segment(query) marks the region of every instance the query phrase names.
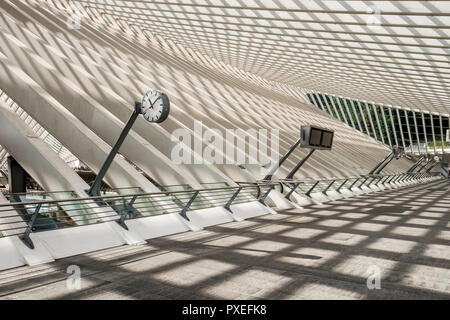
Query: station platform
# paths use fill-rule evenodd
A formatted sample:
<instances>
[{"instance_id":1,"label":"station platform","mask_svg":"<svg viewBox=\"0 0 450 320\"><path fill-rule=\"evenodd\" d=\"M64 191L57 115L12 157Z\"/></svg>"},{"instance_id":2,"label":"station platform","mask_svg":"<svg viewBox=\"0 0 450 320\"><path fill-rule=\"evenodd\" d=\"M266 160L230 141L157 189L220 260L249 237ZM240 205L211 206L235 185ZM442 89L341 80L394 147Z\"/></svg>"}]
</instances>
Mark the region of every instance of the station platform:
<instances>
[{"instance_id":1,"label":"station platform","mask_svg":"<svg viewBox=\"0 0 450 320\"><path fill-rule=\"evenodd\" d=\"M44 265L21 267L0 272L0 299L450 299L450 182L443 180L364 195L319 205L309 205L302 209L278 210L278 214L271 214L242 221L208 227L200 231L182 233L150 240L142 245L128 245L66 258ZM81 273L80 289L67 287L68 266L79 266ZM368 289L367 280L375 270L379 271L381 289Z\"/></svg>"}]
</instances>

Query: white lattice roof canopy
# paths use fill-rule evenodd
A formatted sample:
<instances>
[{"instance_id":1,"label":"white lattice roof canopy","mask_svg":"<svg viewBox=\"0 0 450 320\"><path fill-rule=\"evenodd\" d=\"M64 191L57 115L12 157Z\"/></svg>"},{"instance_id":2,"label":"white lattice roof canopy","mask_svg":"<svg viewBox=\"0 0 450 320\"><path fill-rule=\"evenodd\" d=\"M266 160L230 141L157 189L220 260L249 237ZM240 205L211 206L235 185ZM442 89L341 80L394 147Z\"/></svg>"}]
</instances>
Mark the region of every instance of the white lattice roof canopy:
<instances>
[{"instance_id":1,"label":"white lattice roof canopy","mask_svg":"<svg viewBox=\"0 0 450 320\"><path fill-rule=\"evenodd\" d=\"M220 0L200 1L176 1L74 0L73 3L81 4L89 11L139 28L145 32L174 41L229 64L268 79L312 90L386 104L449 114L450 54L450 1L244 1Z\"/></svg>"}]
</instances>

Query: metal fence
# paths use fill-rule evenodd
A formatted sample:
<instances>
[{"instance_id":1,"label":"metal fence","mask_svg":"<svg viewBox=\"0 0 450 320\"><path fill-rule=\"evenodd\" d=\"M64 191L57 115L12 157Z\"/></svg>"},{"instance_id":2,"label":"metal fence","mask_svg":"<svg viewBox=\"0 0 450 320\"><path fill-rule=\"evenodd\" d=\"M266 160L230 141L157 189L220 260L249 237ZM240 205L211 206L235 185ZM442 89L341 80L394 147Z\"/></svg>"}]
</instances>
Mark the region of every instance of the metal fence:
<instances>
[{"instance_id":1,"label":"metal fence","mask_svg":"<svg viewBox=\"0 0 450 320\"><path fill-rule=\"evenodd\" d=\"M334 191L339 192L344 189L358 188L396 182L416 180L435 177L434 173L415 174L381 175L351 177L344 179L300 180L261 181L252 183L246 182L239 182L237 186L226 186L193 190L166 191L151 193L134 193L123 195L106 195L98 197L57 199L53 200L30 201L17 195L11 195L9 204L0 204L0 237L18 235L32 249L33 244L29 236L33 232L37 232L115 221L124 228L128 229L126 222L128 220L173 213L177 214L189 221L188 211L219 207L223 207L231 212L230 205L259 201L264 204L267 197L272 190L276 190L284 194L287 199L295 192L301 195L309 196L313 193ZM20 199L14 203L13 199Z\"/></svg>"}]
</instances>

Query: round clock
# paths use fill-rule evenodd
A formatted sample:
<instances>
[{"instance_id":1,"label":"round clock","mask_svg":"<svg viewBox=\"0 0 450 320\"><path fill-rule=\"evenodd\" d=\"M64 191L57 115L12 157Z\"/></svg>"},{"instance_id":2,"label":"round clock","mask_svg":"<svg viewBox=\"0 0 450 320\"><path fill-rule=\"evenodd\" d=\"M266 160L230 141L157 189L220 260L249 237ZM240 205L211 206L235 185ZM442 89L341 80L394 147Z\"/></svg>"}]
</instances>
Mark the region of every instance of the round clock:
<instances>
[{"instance_id":1,"label":"round clock","mask_svg":"<svg viewBox=\"0 0 450 320\"><path fill-rule=\"evenodd\" d=\"M160 123L166 120L169 114L170 108L170 103L169 99L166 94L163 93L156 90L149 90L144 96L142 102L141 108L141 112L147 121L156 123Z\"/></svg>"}]
</instances>

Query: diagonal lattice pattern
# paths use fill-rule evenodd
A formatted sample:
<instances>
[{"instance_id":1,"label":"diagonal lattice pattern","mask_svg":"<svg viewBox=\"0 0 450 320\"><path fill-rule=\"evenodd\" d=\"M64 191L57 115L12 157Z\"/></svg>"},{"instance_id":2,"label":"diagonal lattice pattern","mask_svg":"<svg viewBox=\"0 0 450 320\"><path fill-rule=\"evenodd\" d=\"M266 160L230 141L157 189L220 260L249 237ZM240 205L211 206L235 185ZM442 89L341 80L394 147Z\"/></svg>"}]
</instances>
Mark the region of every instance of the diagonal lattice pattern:
<instances>
[{"instance_id":1,"label":"diagonal lattice pattern","mask_svg":"<svg viewBox=\"0 0 450 320\"><path fill-rule=\"evenodd\" d=\"M449 247L450 231L448 222L449 186L446 181L428 184L351 199L337 201L325 206L309 206L302 211L294 210L213 227L197 232L174 235L156 239L143 246L123 246L63 259L53 264L29 267L0 272L0 297L10 299L240 299L448 299L450 294ZM68 265L79 265L83 274L81 291L69 290L66 285ZM380 271L382 290L368 290L366 283L375 265Z\"/></svg>"},{"instance_id":2,"label":"diagonal lattice pattern","mask_svg":"<svg viewBox=\"0 0 450 320\"><path fill-rule=\"evenodd\" d=\"M437 112L448 114L450 95L448 89L450 81L449 46L450 28L448 24L450 13L450 1L245 1L222 0L204 1L200 0L176 1L75 0L70 2L75 6L82 6L90 15L102 17L121 25L127 25L136 31L176 42L216 59L267 79L330 94L345 96L358 100L374 101L384 104Z\"/></svg>"},{"instance_id":3,"label":"diagonal lattice pattern","mask_svg":"<svg viewBox=\"0 0 450 320\"><path fill-rule=\"evenodd\" d=\"M174 45L169 41L163 42L151 41L117 29L103 22L83 20L79 28L69 28L66 2L23 0L2 2L2 40L5 45L1 51L7 57L2 60L6 70L13 65L26 74L16 80L20 85L27 76L49 95L35 94L33 100L42 100L39 108L25 99L8 80L2 82L3 89L9 95L76 156L91 168L99 164L93 152L85 153L85 147L77 142L90 140L93 147L106 141L110 144L114 142L129 115L129 101L133 101L150 87L156 87L170 94L173 116L160 126L144 126L138 123L132 136L125 143L124 156L160 184L179 184L196 182L194 176L187 179L188 169L175 166L170 160L171 132L181 126L193 129L195 119L201 119L207 128L217 128L223 131L229 128L280 128L280 153L284 153L295 142L300 124L310 123L336 129L336 146L333 153L324 153L320 158L313 158L303 169L308 176L347 176L366 172L375 166L387 149L375 141L321 112L307 101L304 91L297 87L268 81L262 78L207 58L198 52ZM210 182L223 180L223 172L236 180L245 178L239 168L229 166L225 168L207 168L214 171L214 179L199 174L200 182ZM298 162L305 151L300 149L286 164L281 175L287 174ZM410 163L398 161L389 167L394 171L410 167ZM65 122L67 115L71 120L63 126L54 126L53 123ZM156 170L155 162L160 166L168 165L167 170ZM74 131L81 136L76 139L66 133ZM145 145L144 150L136 151L135 144ZM56 97L59 104L54 104L50 97ZM129 175L141 177L139 172L133 172ZM268 117L268 109L277 116ZM90 130L78 130L83 126L87 126ZM115 187L123 187L128 180ZM147 188L146 181L139 181ZM161 152L156 154L154 147Z\"/></svg>"}]
</instances>

